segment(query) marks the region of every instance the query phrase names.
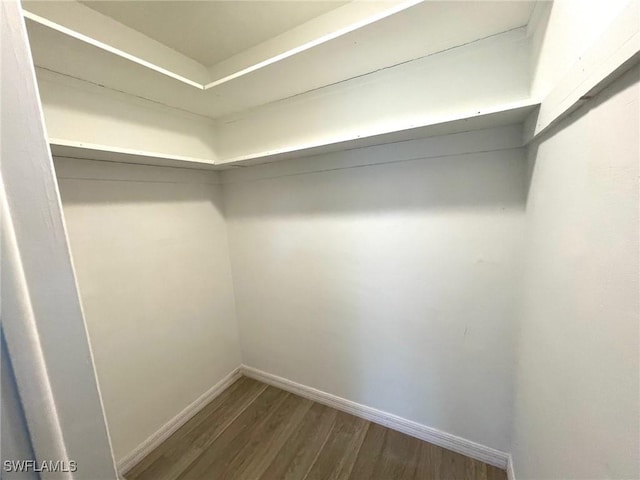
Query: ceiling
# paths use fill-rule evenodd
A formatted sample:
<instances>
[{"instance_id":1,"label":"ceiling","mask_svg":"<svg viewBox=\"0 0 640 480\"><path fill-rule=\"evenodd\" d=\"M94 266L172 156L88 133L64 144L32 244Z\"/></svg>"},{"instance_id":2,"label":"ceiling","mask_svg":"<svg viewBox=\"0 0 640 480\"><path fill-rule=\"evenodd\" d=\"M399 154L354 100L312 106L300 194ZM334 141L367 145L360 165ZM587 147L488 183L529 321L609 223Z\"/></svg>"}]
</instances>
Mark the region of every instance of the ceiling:
<instances>
[{"instance_id":1,"label":"ceiling","mask_svg":"<svg viewBox=\"0 0 640 480\"><path fill-rule=\"evenodd\" d=\"M289 30L348 2L339 0L331 1L321 0L303 1L299 0L279 1L262 0L258 1L139 1L81 1L85 5L126 25L208 67Z\"/></svg>"}]
</instances>

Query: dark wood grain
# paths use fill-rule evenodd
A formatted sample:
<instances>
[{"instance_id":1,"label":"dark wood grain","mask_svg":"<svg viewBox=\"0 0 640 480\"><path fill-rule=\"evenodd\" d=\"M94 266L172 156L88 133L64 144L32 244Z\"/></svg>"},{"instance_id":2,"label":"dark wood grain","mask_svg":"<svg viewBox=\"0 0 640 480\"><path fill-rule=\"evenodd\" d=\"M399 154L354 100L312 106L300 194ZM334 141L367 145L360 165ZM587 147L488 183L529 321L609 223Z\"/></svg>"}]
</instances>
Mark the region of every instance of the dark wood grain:
<instances>
[{"instance_id":1,"label":"dark wood grain","mask_svg":"<svg viewBox=\"0 0 640 480\"><path fill-rule=\"evenodd\" d=\"M238 436L237 443L240 447L233 460L227 464L225 469L218 478L259 478L272 461L288 438L298 426L300 422L311 406L313 402L290 394L270 415L252 429Z\"/></svg>"},{"instance_id":2,"label":"dark wood grain","mask_svg":"<svg viewBox=\"0 0 640 480\"><path fill-rule=\"evenodd\" d=\"M187 480L191 479L264 480L506 480L506 472L497 468L387 428L247 378L241 378L209 404L125 475L127 480Z\"/></svg>"},{"instance_id":3,"label":"dark wood grain","mask_svg":"<svg viewBox=\"0 0 640 480\"><path fill-rule=\"evenodd\" d=\"M221 473L225 471L227 466L232 462L243 446L243 436L253 429L258 428L275 412L280 405L290 394L273 387L267 387L241 415L237 417L215 441L202 454L198 459L194 462L177 478L186 480L191 479L197 480L204 479L222 479Z\"/></svg>"},{"instance_id":4,"label":"dark wood grain","mask_svg":"<svg viewBox=\"0 0 640 480\"><path fill-rule=\"evenodd\" d=\"M383 478L389 478L407 480L413 480L417 473L417 469L419 461L420 447L422 442L414 438L396 431L385 429L386 431L384 447L380 457L376 463L376 474Z\"/></svg>"},{"instance_id":5,"label":"dark wood grain","mask_svg":"<svg viewBox=\"0 0 640 480\"><path fill-rule=\"evenodd\" d=\"M206 450L215 440L268 386L247 377L242 377L211 402L129 472L128 478L139 480L169 480L174 479Z\"/></svg>"},{"instance_id":6,"label":"dark wood grain","mask_svg":"<svg viewBox=\"0 0 640 480\"><path fill-rule=\"evenodd\" d=\"M325 479L330 480L343 480L348 479L365 436L370 422L339 411L336 417L333 427L324 445L320 451L314 463L304 478L311 480Z\"/></svg>"},{"instance_id":7,"label":"dark wood grain","mask_svg":"<svg viewBox=\"0 0 640 480\"><path fill-rule=\"evenodd\" d=\"M331 430L337 414L337 410L316 403L309 410L298 428L282 447L267 469L262 475L261 480L292 480L301 479L305 477L326 441Z\"/></svg>"},{"instance_id":8,"label":"dark wood grain","mask_svg":"<svg viewBox=\"0 0 640 480\"><path fill-rule=\"evenodd\" d=\"M356 458L355 464L352 471L352 478L358 479L375 478L376 464L381 457L385 444L386 434L388 429L379 425L371 423L365 437L362 445Z\"/></svg>"}]
</instances>

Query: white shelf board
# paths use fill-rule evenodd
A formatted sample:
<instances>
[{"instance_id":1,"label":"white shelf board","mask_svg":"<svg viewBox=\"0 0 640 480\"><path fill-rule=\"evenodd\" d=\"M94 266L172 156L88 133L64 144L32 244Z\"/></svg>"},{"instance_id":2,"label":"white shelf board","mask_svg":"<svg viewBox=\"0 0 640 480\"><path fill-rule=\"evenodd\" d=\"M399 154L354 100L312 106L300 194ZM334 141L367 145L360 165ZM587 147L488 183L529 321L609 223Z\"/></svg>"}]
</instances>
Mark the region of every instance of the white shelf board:
<instances>
[{"instance_id":1,"label":"white shelf board","mask_svg":"<svg viewBox=\"0 0 640 480\"><path fill-rule=\"evenodd\" d=\"M58 139L49 139L53 157L94 160L122 163L198 169L217 170L268 163L286 159L316 155L377 145L407 141L416 139L498 127L508 125L522 124L539 106L539 102L520 102L516 104L504 105L498 109L481 112L468 116L461 116L446 118L416 127L384 132L378 132L365 136L337 139L329 142L291 146L281 150L261 152L236 158L215 160L164 154Z\"/></svg>"},{"instance_id":2,"label":"white shelf board","mask_svg":"<svg viewBox=\"0 0 640 480\"><path fill-rule=\"evenodd\" d=\"M472 114L438 118L419 126L412 125L407 128L401 128L390 131L376 132L351 138L339 138L328 141L291 146L283 149L253 153L234 158L219 160L218 165L237 165L248 166L299 157L303 157L390 143L401 142L423 138L491 128L517 124L523 124L526 119L539 108L540 102L532 100L503 105L490 110L474 111Z\"/></svg>"},{"instance_id":3,"label":"white shelf board","mask_svg":"<svg viewBox=\"0 0 640 480\"><path fill-rule=\"evenodd\" d=\"M207 159L165 154L129 149L58 139L49 139L52 155L58 157L136 164L212 170L219 168L213 159Z\"/></svg>"},{"instance_id":4,"label":"white shelf board","mask_svg":"<svg viewBox=\"0 0 640 480\"><path fill-rule=\"evenodd\" d=\"M321 37L293 48L287 47L282 55L270 56L273 52L263 44L259 50L268 56L247 57L234 68L220 70L214 82L203 83L160 64L111 45L69 28L34 13L25 13L34 62L39 67L112 89L212 118L233 114L384 70L416 62L460 48L524 27L530 11L529 2L419 2L411 8L414 0L408 0L382 12L390 13L396 9L402 10L371 23L367 20L352 24L361 28L341 30ZM395 35L402 30L403 36Z\"/></svg>"}]
</instances>

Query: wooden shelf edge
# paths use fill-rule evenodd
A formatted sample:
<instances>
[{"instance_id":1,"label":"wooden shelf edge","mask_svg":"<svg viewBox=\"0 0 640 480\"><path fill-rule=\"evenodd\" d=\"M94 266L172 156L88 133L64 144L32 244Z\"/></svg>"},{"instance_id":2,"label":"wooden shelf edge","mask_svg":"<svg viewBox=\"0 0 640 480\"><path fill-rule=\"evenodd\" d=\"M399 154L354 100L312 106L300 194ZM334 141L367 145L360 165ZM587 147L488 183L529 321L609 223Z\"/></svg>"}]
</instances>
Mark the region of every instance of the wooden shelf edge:
<instances>
[{"instance_id":1,"label":"wooden shelf edge","mask_svg":"<svg viewBox=\"0 0 640 480\"><path fill-rule=\"evenodd\" d=\"M467 131L479 130L512 124L524 123L526 119L540 107L540 101L528 99L524 101L512 103L463 115L444 116L418 125L413 124L406 127L383 131L370 132L353 137L338 138L300 145L288 146L281 149L260 152L224 159L218 161L218 166L228 166L239 165L247 166L293 158L311 156L343 150L368 147L369 146L413 140L426 137L447 135Z\"/></svg>"},{"instance_id":2,"label":"wooden shelf edge","mask_svg":"<svg viewBox=\"0 0 640 480\"><path fill-rule=\"evenodd\" d=\"M219 169L216 160L167 154L115 147L61 139L51 138L49 140L52 156L58 157L135 164L211 170Z\"/></svg>"},{"instance_id":3,"label":"wooden shelf edge","mask_svg":"<svg viewBox=\"0 0 640 480\"><path fill-rule=\"evenodd\" d=\"M422 125L411 125L406 128L368 134L349 138L332 139L328 141L290 146L277 150L265 151L232 158L218 160L157 153L53 138L49 139L52 155L58 157L135 164L211 170L219 170L242 167L288 159L367 147L377 145L407 141L428 137L439 136L516 124L522 124L539 108L539 102L528 100L474 113L466 116L443 117Z\"/></svg>"}]
</instances>

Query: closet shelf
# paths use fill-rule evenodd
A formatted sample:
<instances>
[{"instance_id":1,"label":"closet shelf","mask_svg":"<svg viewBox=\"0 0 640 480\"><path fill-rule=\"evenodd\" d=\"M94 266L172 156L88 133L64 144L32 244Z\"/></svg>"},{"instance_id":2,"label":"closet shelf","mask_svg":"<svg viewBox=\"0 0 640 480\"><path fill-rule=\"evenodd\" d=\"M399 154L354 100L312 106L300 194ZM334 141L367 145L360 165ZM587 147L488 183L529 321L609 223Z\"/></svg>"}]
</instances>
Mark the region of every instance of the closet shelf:
<instances>
[{"instance_id":1,"label":"closet shelf","mask_svg":"<svg viewBox=\"0 0 640 480\"><path fill-rule=\"evenodd\" d=\"M406 128L349 137L314 142L217 160L158 153L59 139L49 139L52 156L80 159L197 169L219 170L272 162L286 159L319 155L338 151L412 140L423 138L491 128L509 125L523 124L527 118L535 112L539 106L539 102L525 101L513 104L503 105L489 111L474 112L472 115L443 117L419 126L412 125Z\"/></svg>"},{"instance_id":2,"label":"closet shelf","mask_svg":"<svg viewBox=\"0 0 640 480\"><path fill-rule=\"evenodd\" d=\"M219 169L213 159L206 159L128 149L104 145L50 138L49 140L52 156L59 157L133 164L164 166L197 169L206 169L210 170Z\"/></svg>"},{"instance_id":3,"label":"closet shelf","mask_svg":"<svg viewBox=\"0 0 640 480\"><path fill-rule=\"evenodd\" d=\"M414 140L463 132L493 128L502 126L524 124L526 120L538 110L540 103L534 100L527 100L500 105L490 108L457 114L444 115L404 126L397 126L380 131L372 131L353 136L348 135L341 138L330 138L298 145L290 145L282 148L247 154L219 160L218 165L231 165L246 166L293 158L319 155L338 151L391 143Z\"/></svg>"}]
</instances>

